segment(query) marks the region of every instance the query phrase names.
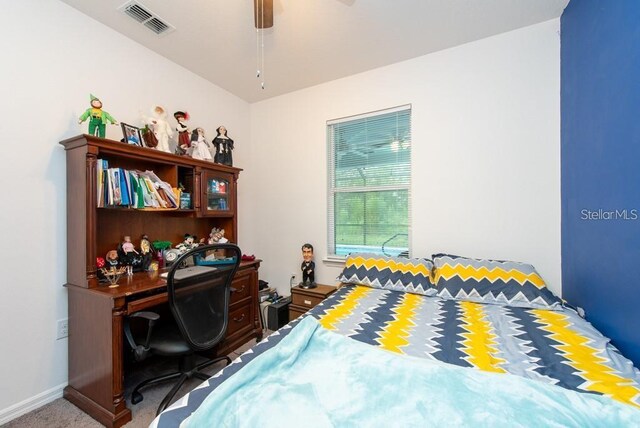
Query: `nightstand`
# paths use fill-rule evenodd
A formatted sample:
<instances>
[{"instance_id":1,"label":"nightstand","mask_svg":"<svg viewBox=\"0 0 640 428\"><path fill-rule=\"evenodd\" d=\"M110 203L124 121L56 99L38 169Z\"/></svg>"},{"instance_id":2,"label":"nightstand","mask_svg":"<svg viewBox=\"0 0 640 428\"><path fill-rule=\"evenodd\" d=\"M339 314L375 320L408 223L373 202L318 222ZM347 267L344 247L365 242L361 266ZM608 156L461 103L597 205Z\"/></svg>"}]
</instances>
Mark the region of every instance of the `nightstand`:
<instances>
[{"instance_id":1,"label":"nightstand","mask_svg":"<svg viewBox=\"0 0 640 428\"><path fill-rule=\"evenodd\" d=\"M308 289L304 289L297 286L291 288L291 296L292 300L289 306L289 321L290 321L298 317L317 305L338 289L334 286L318 284L316 288Z\"/></svg>"}]
</instances>

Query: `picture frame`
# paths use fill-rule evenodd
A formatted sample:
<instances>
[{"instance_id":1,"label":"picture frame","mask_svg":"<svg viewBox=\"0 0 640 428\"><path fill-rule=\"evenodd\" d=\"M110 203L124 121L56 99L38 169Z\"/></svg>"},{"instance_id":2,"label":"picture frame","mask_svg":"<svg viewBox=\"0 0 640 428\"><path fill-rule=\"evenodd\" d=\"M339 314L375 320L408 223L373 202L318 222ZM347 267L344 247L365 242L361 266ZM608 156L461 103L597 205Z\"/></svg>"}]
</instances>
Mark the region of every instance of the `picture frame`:
<instances>
[{"instance_id":1,"label":"picture frame","mask_svg":"<svg viewBox=\"0 0 640 428\"><path fill-rule=\"evenodd\" d=\"M139 128L125 123L121 122L121 125L124 138L123 141L126 144L135 145L141 147L143 147L142 139L142 135Z\"/></svg>"}]
</instances>

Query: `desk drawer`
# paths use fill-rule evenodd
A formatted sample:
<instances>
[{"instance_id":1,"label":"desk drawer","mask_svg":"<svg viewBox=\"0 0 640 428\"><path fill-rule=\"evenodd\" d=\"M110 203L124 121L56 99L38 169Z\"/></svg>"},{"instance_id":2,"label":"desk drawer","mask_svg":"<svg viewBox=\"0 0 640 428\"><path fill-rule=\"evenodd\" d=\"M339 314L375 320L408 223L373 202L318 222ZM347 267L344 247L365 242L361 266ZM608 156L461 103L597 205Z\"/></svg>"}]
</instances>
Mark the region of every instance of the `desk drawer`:
<instances>
[{"instance_id":1,"label":"desk drawer","mask_svg":"<svg viewBox=\"0 0 640 428\"><path fill-rule=\"evenodd\" d=\"M229 312L229 317L228 326L227 330L226 337L229 337L235 333L235 332L250 326L253 320L252 318L251 303L250 301L249 304L240 307Z\"/></svg>"},{"instance_id":2,"label":"desk drawer","mask_svg":"<svg viewBox=\"0 0 640 428\"><path fill-rule=\"evenodd\" d=\"M295 305L308 308L312 308L314 307L324 300L323 297L319 297L297 294L299 293L292 293L292 304Z\"/></svg>"},{"instance_id":3,"label":"desk drawer","mask_svg":"<svg viewBox=\"0 0 640 428\"><path fill-rule=\"evenodd\" d=\"M230 304L233 304L251 295L252 279L253 281L252 275L236 275L231 285L232 289L230 299Z\"/></svg>"}]
</instances>

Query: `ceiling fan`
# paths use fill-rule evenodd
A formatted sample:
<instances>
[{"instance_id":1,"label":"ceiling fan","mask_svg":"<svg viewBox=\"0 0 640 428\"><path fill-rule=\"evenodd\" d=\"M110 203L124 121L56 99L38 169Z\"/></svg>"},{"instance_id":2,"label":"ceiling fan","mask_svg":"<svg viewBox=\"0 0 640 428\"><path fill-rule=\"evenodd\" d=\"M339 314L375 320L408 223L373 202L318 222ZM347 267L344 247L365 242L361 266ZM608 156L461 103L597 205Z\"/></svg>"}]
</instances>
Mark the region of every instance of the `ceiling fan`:
<instances>
[{"instance_id":1,"label":"ceiling fan","mask_svg":"<svg viewBox=\"0 0 640 428\"><path fill-rule=\"evenodd\" d=\"M256 29L260 29L271 28L273 25L273 0L253 0L254 4L254 21Z\"/></svg>"}]
</instances>

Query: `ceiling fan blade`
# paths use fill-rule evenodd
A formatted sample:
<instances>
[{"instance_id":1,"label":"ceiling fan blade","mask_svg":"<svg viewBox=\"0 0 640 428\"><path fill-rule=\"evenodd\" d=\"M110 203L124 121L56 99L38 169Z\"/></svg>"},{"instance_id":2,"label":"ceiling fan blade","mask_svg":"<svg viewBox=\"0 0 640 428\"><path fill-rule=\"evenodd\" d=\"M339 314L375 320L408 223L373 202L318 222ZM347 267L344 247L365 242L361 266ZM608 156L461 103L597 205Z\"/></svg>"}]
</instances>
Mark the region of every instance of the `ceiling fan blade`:
<instances>
[{"instance_id":1,"label":"ceiling fan blade","mask_svg":"<svg viewBox=\"0 0 640 428\"><path fill-rule=\"evenodd\" d=\"M258 29L271 28L273 25L273 0L253 0L254 4L254 17L255 27Z\"/></svg>"}]
</instances>

